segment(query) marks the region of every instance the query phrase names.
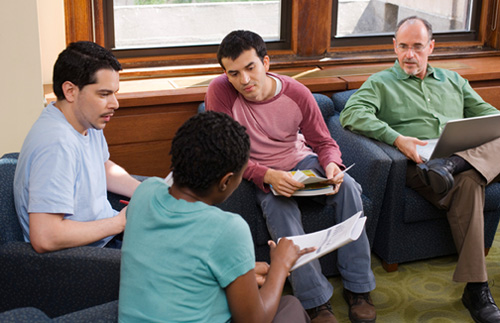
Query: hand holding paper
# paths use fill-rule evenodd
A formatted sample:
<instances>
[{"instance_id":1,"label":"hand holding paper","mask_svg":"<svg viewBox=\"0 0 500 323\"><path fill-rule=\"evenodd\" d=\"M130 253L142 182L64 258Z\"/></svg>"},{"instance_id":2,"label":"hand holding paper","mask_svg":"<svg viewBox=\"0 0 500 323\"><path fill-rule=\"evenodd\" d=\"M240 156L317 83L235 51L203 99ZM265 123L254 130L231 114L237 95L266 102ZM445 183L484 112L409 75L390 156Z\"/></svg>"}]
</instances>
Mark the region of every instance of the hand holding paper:
<instances>
[{"instance_id":1,"label":"hand holding paper","mask_svg":"<svg viewBox=\"0 0 500 323\"><path fill-rule=\"evenodd\" d=\"M308 234L298 236L286 237L291 240L301 248L305 248L316 247L317 249L313 252L303 255L299 258L291 269L291 271L309 262L322 256L358 239L362 232L366 221L366 217L362 216L362 210L343 222L324 230Z\"/></svg>"}]
</instances>

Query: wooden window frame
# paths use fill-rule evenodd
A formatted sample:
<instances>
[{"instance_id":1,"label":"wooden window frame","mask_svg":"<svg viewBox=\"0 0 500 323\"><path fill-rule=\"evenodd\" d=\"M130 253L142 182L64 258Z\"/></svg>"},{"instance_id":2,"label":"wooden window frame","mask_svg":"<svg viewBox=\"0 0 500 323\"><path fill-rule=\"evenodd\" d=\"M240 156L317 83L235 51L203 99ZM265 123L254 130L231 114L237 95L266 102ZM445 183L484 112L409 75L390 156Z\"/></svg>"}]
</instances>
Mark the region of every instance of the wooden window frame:
<instances>
[{"instance_id":1,"label":"wooden window frame","mask_svg":"<svg viewBox=\"0 0 500 323\"><path fill-rule=\"evenodd\" d=\"M316 66L320 65L351 64L373 62L384 62L394 60L392 43L381 45L353 46L333 47L331 42L332 10L333 0L288 0L291 6L290 49L270 49L269 53L272 57L271 61L274 67ZM452 41L442 42L437 42L434 57L441 58L448 58L494 56L500 55L500 0L482 0L479 28L477 32L477 40L456 42ZM125 57L119 59L125 69L136 69L141 77L158 76L163 73L196 74L212 72L220 69L216 60L216 54L212 52L168 55L156 55L144 57ZM105 10L105 0L64 0L65 7L66 37L67 43L80 40L94 41L105 47L105 32L104 28Z\"/></svg>"},{"instance_id":2,"label":"wooden window frame","mask_svg":"<svg viewBox=\"0 0 500 323\"><path fill-rule=\"evenodd\" d=\"M339 4L340 0L332 0L332 38L331 36L332 47L339 48L348 46L352 47L357 46L362 43L364 45L387 44L391 44L394 34L392 30L389 34L377 35L370 35L366 36L360 35L341 37L336 38L334 35L336 31L338 20L335 9ZM471 31L465 32L434 33L433 36L437 43L464 42L476 41L478 38L478 33L480 21L480 11L482 3L482 0L474 0L471 14L472 18L470 23L471 25ZM394 25L397 23L395 20Z\"/></svg>"},{"instance_id":3,"label":"wooden window frame","mask_svg":"<svg viewBox=\"0 0 500 323\"><path fill-rule=\"evenodd\" d=\"M186 52L197 55L202 54L216 54L218 47L217 43L212 45L183 46L163 47L142 48L134 49L120 49L112 50L117 59L139 57L164 56L177 56L185 54ZM280 40L266 42L268 50L288 50L291 46L291 0L281 0L281 14L280 21L282 22L280 28ZM104 1L103 14L104 19L103 23L105 31L105 48L112 49L115 47L114 23L114 12L113 1Z\"/></svg>"}]
</instances>

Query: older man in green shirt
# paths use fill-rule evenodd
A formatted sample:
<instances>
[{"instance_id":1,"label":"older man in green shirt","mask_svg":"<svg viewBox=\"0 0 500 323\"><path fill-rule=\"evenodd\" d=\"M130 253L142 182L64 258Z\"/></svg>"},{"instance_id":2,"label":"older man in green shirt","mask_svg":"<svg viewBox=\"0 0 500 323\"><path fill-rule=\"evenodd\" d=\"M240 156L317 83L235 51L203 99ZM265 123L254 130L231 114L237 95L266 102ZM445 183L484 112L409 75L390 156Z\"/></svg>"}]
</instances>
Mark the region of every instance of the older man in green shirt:
<instances>
[{"instance_id":1,"label":"older man in green shirt","mask_svg":"<svg viewBox=\"0 0 500 323\"><path fill-rule=\"evenodd\" d=\"M417 151L417 145L427 145L426 139L438 138L448 120L496 114L500 112L481 98L471 87L468 82L457 73L428 65L428 57L434 49L431 25L423 19L413 16L399 22L394 40L394 48L398 58L393 67L372 75L349 100L340 117L342 125L351 130L394 146L409 159L407 171L406 184L438 207L447 210L447 215L459 256L453 280L467 283L462 300L476 322L500 322L500 312L491 295L487 281L486 263L484 253L484 189L487 184L500 179L500 138L479 147L456 153L449 158L435 159L424 163Z\"/></svg>"}]
</instances>

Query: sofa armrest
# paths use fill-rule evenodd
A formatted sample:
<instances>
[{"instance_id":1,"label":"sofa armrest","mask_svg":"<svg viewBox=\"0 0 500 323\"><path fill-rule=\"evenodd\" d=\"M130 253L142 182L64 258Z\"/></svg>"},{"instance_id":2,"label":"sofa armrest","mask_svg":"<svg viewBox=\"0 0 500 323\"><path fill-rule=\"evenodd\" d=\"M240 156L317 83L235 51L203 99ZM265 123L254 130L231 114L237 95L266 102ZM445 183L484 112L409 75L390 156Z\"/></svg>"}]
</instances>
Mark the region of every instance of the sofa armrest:
<instances>
[{"instance_id":1,"label":"sofa armrest","mask_svg":"<svg viewBox=\"0 0 500 323\"><path fill-rule=\"evenodd\" d=\"M329 119L327 124L329 131L340 147L343 161L346 167L354 163L357 164L347 172L358 181L361 185L364 193L374 200L381 203L384 193L392 161L380 146L378 142L361 135L352 132L342 127L339 120L338 114Z\"/></svg>"},{"instance_id":2,"label":"sofa armrest","mask_svg":"<svg viewBox=\"0 0 500 323\"><path fill-rule=\"evenodd\" d=\"M342 127L339 120L339 114L336 114L327 120L327 126L333 138L337 142L340 147L344 164L348 166L354 163L357 164L347 172L361 185L363 192L364 212L369 219L367 223L367 232L370 243L373 243L377 224L381 209L387 182L392 162L390 157L382 150L378 142L361 135L352 132Z\"/></svg>"},{"instance_id":3,"label":"sofa armrest","mask_svg":"<svg viewBox=\"0 0 500 323\"><path fill-rule=\"evenodd\" d=\"M386 194L391 194L391 196L405 196L401 194L406 186L406 175L408 162L408 158L398 150L394 147L384 143L379 142L379 147L391 158L392 164L389 176Z\"/></svg>"},{"instance_id":4,"label":"sofa armrest","mask_svg":"<svg viewBox=\"0 0 500 323\"><path fill-rule=\"evenodd\" d=\"M49 316L54 317L118 299L121 251L117 249L90 247L80 247L42 254L36 253L29 243L15 241L0 246L0 284L2 292L0 294L0 312L15 308L28 306L39 308Z\"/></svg>"}]
</instances>

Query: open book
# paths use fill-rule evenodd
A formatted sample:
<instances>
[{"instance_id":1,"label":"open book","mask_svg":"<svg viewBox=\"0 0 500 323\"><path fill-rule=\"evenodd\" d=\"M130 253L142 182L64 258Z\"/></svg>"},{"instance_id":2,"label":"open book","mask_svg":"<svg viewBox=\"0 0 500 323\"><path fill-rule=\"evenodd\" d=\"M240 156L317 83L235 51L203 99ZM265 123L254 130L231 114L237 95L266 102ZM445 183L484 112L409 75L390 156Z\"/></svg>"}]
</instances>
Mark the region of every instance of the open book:
<instances>
[{"instance_id":1,"label":"open book","mask_svg":"<svg viewBox=\"0 0 500 323\"><path fill-rule=\"evenodd\" d=\"M295 196L308 196L321 195L334 192L334 186L329 184L324 184L322 183L328 180L328 179L321 176L312 170L298 170L289 172L293 175L293 179L306 185L305 187L296 191L291 195ZM274 195L280 195L274 190L271 185L271 190Z\"/></svg>"},{"instance_id":2,"label":"open book","mask_svg":"<svg viewBox=\"0 0 500 323\"><path fill-rule=\"evenodd\" d=\"M327 229L308 234L297 236L287 237L302 249L309 247L318 247L315 251L304 255L299 258L291 269L292 271L309 262L335 250L349 243L358 239L362 232L366 221L366 217L362 216L362 210L343 222L333 226Z\"/></svg>"}]
</instances>

